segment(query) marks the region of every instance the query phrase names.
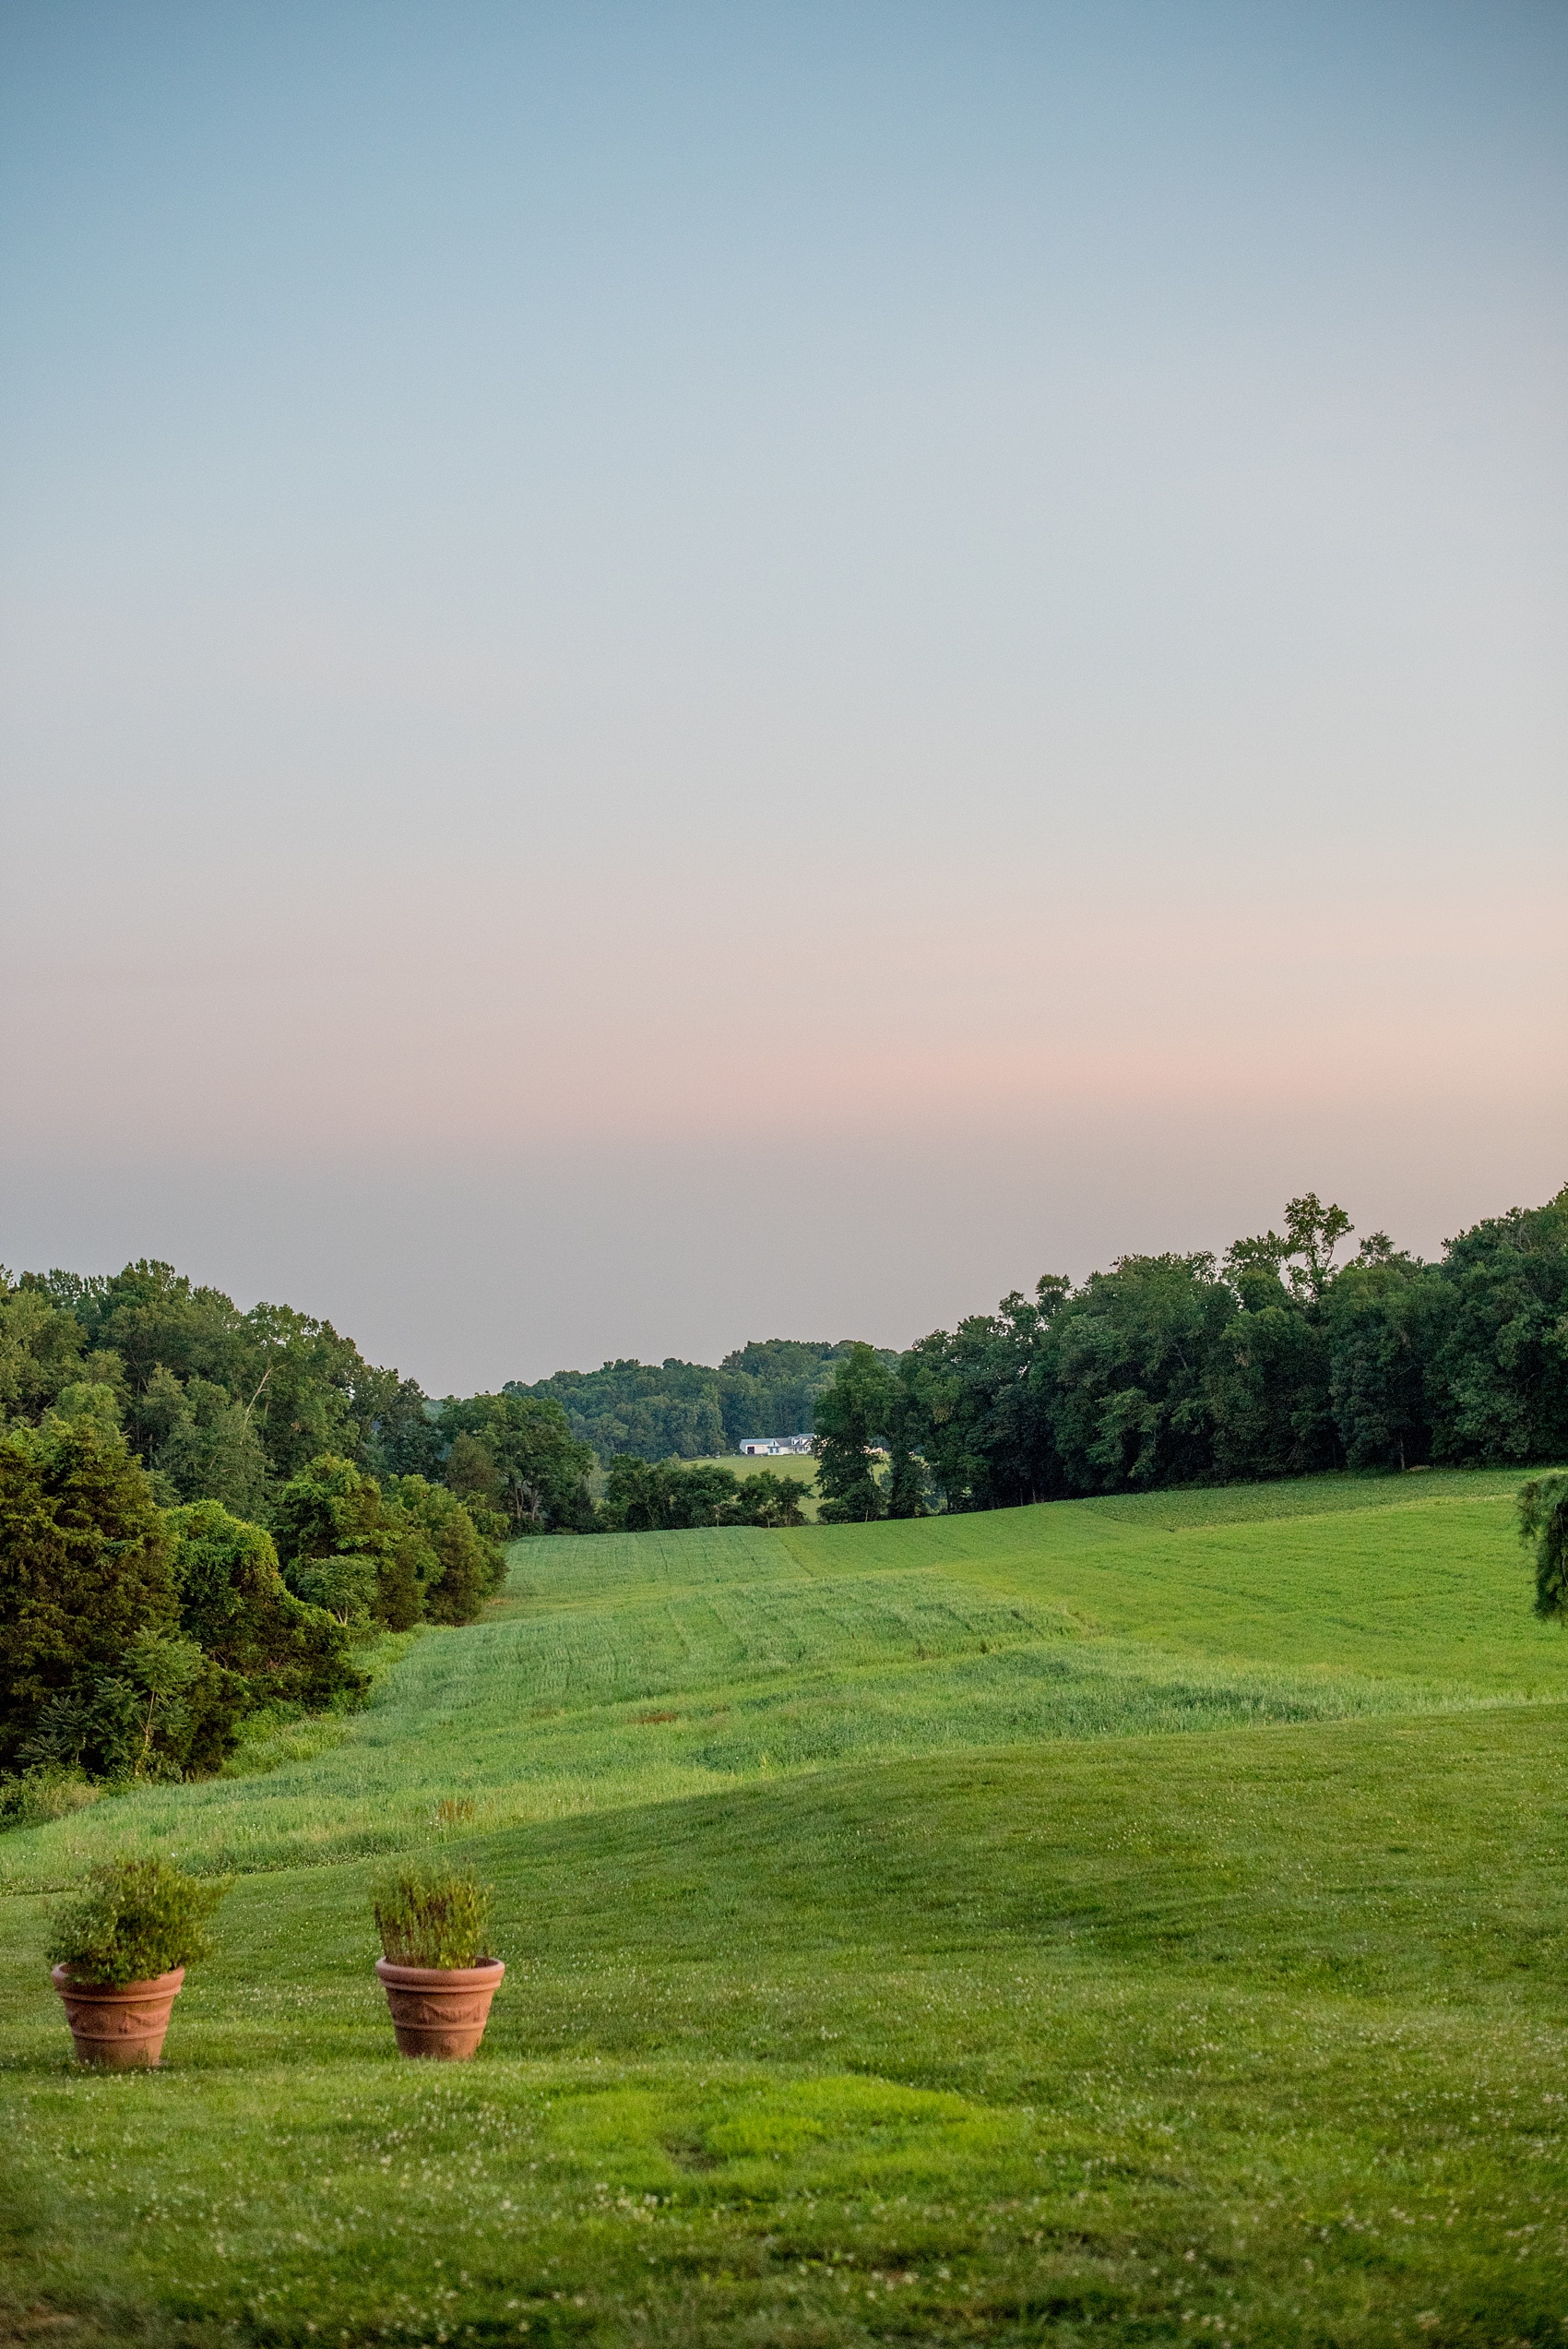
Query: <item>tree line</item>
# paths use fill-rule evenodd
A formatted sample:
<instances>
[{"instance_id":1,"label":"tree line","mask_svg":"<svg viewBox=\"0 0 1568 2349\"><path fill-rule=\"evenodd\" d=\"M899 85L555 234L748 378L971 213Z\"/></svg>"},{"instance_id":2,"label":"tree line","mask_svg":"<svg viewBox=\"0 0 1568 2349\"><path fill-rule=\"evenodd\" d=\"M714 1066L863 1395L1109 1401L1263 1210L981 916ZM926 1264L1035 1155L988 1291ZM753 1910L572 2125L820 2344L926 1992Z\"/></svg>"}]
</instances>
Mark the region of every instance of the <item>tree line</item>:
<instances>
[{"instance_id":1,"label":"tree line","mask_svg":"<svg viewBox=\"0 0 1568 2349\"><path fill-rule=\"evenodd\" d=\"M371 1364L327 1321L266 1303L247 1311L160 1262L142 1260L113 1275L0 1274L0 1816L42 1783L201 1774L222 1766L248 1723L359 1701L369 1683L355 1652L367 1636L472 1619L504 1576L503 1541L521 1534L798 1523L805 1483L612 1453L609 1479L553 1395L517 1389L433 1401L413 1380ZM800 1410L800 1386L834 1349L787 1348L774 1385L797 1384L781 1411Z\"/></svg>"},{"instance_id":2,"label":"tree line","mask_svg":"<svg viewBox=\"0 0 1568 2349\"><path fill-rule=\"evenodd\" d=\"M785 1436L811 1431L816 1401L831 1382L852 1343L776 1340L753 1341L725 1355L717 1368L670 1357L655 1366L631 1358L609 1362L593 1372L561 1371L532 1384L507 1382L504 1394L553 1401L564 1409L572 1434L607 1461L617 1455L698 1460L734 1451L748 1437Z\"/></svg>"},{"instance_id":3,"label":"tree line","mask_svg":"<svg viewBox=\"0 0 1568 2349\"><path fill-rule=\"evenodd\" d=\"M470 1620L500 1580L508 1536L799 1523L804 1484L769 1472L740 1480L715 1462L637 1455L624 1410L604 1473L557 1394L520 1387L435 1402L396 1371L374 1367L325 1321L267 1304L246 1312L160 1263L140 1262L113 1276L0 1275L0 1773L183 1774L218 1768L250 1719L356 1701L367 1684L354 1651L367 1633ZM1340 1261L1353 1227L1343 1209L1303 1194L1273 1229L1214 1254L1127 1256L1078 1285L1054 1275L901 1352L775 1341L726 1358L754 1387L730 1398L753 1432L766 1382L784 1420L814 1419L815 1475L829 1521L913 1516L1173 1485L1436 1464L1543 1464L1568 1459L1568 1186L1546 1204L1479 1222L1427 1264L1375 1233ZM1567 1507L1562 1477L1528 1488L1543 1611L1562 1611ZM600 1400L624 1405L644 1365L608 1365Z\"/></svg>"},{"instance_id":4,"label":"tree line","mask_svg":"<svg viewBox=\"0 0 1568 2349\"><path fill-rule=\"evenodd\" d=\"M890 1364L865 1347L851 1347L814 1410L823 1518L844 1520L1003 1507L1124 1491L1277 1478L1339 1469L1391 1471L1437 1465L1539 1463L1568 1459L1568 1186L1543 1206L1484 1220L1448 1243L1438 1263L1424 1262L1376 1232L1339 1260L1354 1229L1345 1210L1309 1193L1289 1202L1282 1228L1237 1241L1220 1259L1211 1253L1124 1257L1078 1285L1053 1274L948 1330L931 1332Z\"/></svg>"},{"instance_id":5,"label":"tree line","mask_svg":"<svg viewBox=\"0 0 1568 2349\"><path fill-rule=\"evenodd\" d=\"M592 1523L587 1476L593 1461L555 1407L490 1395L432 1405L413 1381L371 1365L327 1323L281 1306L246 1311L160 1262L141 1261L113 1276L0 1273L0 1773L97 1779L196 1774L220 1767L248 1723L359 1701L369 1683L355 1651L374 1633L471 1620L504 1575L503 1540L519 1528Z\"/></svg>"},{"instance_id":6,"label":"tree line","mask_svg":"<svg viewBox=\"0 0 1568 2349\"><path fill-rule=\"evenodd\" d=\"M141 1260L111 1276L0 1271L0 1425L83 1413L121 1433L165 1505L215 1498L244 1519L270 1526L280 1486L315 1459L335 1456L377 1479L417 1476L457 1494L481 1518L488 1509L506 1534L588 1532L618 1522L621 1503L610 1493L595 1503L596 1471L619 1458L701 1460L733 1450L743 1437L810 1431L814 1405L851 1342L755 1341L728 1354L718 1369L671 1358L659 1366L625 1360L463 1398L430 1399L412 1377L371 1364L330 1324L289 1307L264 1304L244 1312L221 1291L195 1284L167 1263Z\"/></svg>"},{"instance_id":7,"label":"tree line","mask_svg":"<svg viewBox=\"0 0 1568 2349\"><path fill-rule=\"evenodd\" d=\"M164 1507L213 1498L244 1520L271 1527L283 1486L315 1461L339 1458L374 1480L417 1477L457 1495L493 1532L586 1529L593 1520L587 1481L596 1463L591 1449L576 1439L558 1403L514 1393L432 1401L412 1378L371 1364L328 1323L289 1307L264 1304L244 1312L221 1291L195 1284L167 1263L141 1260L111 1276L0 1272L0 1424L38 1425L45 1418L88 1418L118 1434L151 1477L155 1496Z\"/></svg>"},{"instance_id":8,"label":"tree line","mask_svg":"<svg viewBox=\"0 0 1568 2349\"><path fill-rule=\"evenodd\" d=\"M208 1497L164 1507L158 1480L131 1451L121 1428L66 1391L63 1407L0 1429L0 1775L137 1779L205 1774L221 1766L248 1723L357 1704L370 1686L354 1652L367 1634L471 1619L505 1573L496 1520L417 1474L376 1480L341 1456L319 1454L276 1488L265 1527Z\"/></svg>"}]
</instances>

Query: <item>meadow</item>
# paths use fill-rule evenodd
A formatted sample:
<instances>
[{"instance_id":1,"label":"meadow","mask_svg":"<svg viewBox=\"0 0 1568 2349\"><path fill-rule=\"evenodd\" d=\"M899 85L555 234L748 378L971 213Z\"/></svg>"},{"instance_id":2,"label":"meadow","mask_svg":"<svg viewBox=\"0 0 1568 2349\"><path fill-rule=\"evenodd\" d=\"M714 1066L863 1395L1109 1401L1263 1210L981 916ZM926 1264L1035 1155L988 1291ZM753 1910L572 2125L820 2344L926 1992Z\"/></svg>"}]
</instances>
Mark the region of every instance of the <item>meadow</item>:
<instances>
[{"instance_id":1,"label":"meadow","mask_svg":"<svg viewBox=\"0 0 1568 2349\"><path fill-rule=\"evenodd\" d=\"M363 1715L281 1732L221 1780L128 1795L0 1841L0 2228L11 2336L209 2343L849 2343L866 2342L1338 2343L1561 2342L1568 2329L1568 2030L1562 1992L1568 1954L1568 1639L1533 1619L1508 1476L1428 1473L1099 1501L897 1524L519 1544L505 1592L477 1624L388 1642ZM41 1957L48 1895L104 1853L141 1847L236 1874L211 1962L191 1975L156 2075L77 2073ZM498 1887L496 1946L509 1966L481 2056L463 2069L400 2064L374 1978L365 1887L386 1853L419 1849L472 1860Z\"/></svg>"}]
</instances>

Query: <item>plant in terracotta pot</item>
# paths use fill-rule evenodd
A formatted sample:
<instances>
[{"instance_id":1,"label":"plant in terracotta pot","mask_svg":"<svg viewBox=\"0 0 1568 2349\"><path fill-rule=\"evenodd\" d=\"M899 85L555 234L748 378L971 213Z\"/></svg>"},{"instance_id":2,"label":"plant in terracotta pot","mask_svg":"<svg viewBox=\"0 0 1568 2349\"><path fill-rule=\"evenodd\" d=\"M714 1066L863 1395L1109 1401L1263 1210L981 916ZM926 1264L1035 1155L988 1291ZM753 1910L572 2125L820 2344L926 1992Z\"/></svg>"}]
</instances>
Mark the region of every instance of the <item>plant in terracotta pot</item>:
<instances>
[{"instance_id":1,"label":"plant in terracotta pot","mask_svg":"<svg viewBox=\"0 0 1568 2349\"><path fill-rule=\"evenodd\" d=\"M486 1953L485 1938L493 1895L470 1871L405 1866L386 1876L373 1890L373 1911L384 1954L374 1969L386 1988L398 2049L403 2056L461 2061L473 2056L483 2035L493 1997L505 1970L502 1961Z\"/></svg>"},{"instance_id":2,"label":"plant in terracotta pot","mask_svg":"<svg viewBox=\"0 0 1568 2349\"><path fill-rule=\"evenodd\" d=\"M174 2000L183 1985L186 1964L209 1952L204 1926L228 1890L230 1879L198 1879L160 1858L114 1860L91 1871L82 1892L54 1912L48 1957L53 1961L52 1980L65 2005L78 2059L117 2069L158 2064Z\"/></svg>"}]
</instances>

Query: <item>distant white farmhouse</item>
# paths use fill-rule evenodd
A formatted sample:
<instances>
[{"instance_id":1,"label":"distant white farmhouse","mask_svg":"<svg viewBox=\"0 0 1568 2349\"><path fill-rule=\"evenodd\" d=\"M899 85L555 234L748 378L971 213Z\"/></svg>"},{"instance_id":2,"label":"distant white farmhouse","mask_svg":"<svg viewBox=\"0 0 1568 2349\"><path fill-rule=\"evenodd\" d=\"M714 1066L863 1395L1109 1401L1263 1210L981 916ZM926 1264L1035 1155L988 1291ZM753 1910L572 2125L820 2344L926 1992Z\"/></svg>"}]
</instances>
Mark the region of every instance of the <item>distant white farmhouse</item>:
<instances>
[{"instance_id":1,"label":"distant white farmhouse","mask_svg":"<svg viewBox=\"0 0 1568 2349\"><path fill-rule=\"evenodd\" d=\"M738 1448L742 1455L752 1457L809 1454L813 1438L808 1433L790 1436L762 1437L742 1440Z\"/></svg>"}]
</instances>

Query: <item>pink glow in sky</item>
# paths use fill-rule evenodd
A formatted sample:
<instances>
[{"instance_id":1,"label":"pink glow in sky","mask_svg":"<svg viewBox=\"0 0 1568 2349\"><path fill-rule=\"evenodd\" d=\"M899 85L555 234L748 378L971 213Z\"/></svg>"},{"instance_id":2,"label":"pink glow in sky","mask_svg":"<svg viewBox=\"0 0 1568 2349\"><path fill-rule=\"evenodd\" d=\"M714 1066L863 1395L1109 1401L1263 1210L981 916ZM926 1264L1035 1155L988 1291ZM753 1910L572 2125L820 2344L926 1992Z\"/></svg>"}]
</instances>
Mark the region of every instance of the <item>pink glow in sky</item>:
<instances>
[{"instance_id":1,"label":"pink glow in sky","mask_svg":"<svg viewBox=\"0 0 1568 2349\"><path fill-rule=\"evenodd\" d=\"M1564 18L1554 7L1030 6L248 7L20 4L0 28L6 526L0 536L6 876L2 1261L93 1270L159 1253L241 1296L288 1297L440 1389L785 1333L905 1341L1051 1269L1080 1273L1124 1248L1221 1246L1313 1186L1416 1247L1568 1178L1564 1076Z\"/></svg>"}]
</instances>

